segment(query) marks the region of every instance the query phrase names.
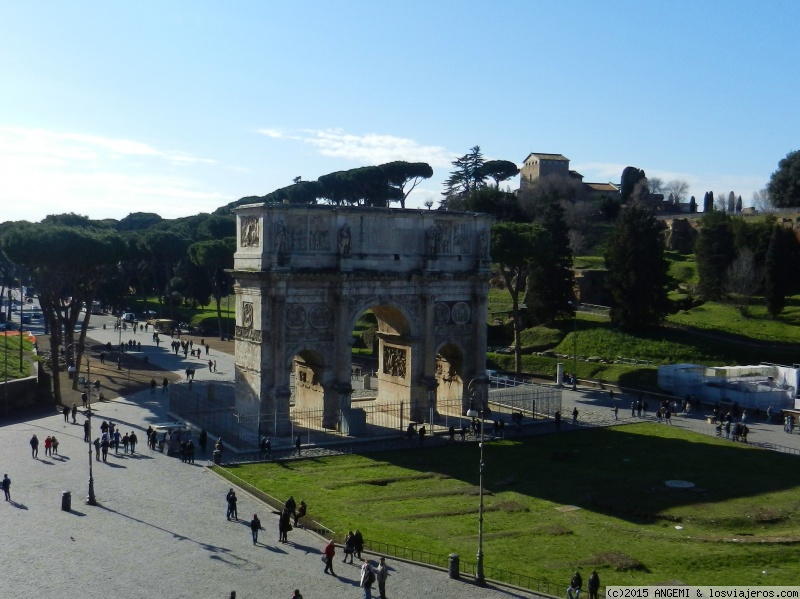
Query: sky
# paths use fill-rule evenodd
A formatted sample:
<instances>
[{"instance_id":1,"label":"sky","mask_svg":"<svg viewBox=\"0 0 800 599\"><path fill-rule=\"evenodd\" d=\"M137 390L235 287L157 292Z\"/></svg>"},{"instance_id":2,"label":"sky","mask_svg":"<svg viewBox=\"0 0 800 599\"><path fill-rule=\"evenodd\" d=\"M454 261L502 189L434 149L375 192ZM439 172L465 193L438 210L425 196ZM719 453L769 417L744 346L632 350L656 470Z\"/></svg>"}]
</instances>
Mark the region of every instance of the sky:
<instances>
[{"instance_id":1,"label":"sky","mask_svg":"<svg viewBox=\"0 0 800 599\"><path fill-rule=\"evenodd\" d=\"M685 179L701 205L704 191L735 192L747 206L786 154L800 148L800 47L797 42L800 1L680 0L665 2L575 0L421 1L206 1L68 2L0 2L0 221L39 221L47 215L75 212L94 219L123 218L132 212L154 212L169 219L209 212L245 196L260 196L290 184L295 177L312 180L327 173L396 160L429 162L435 173L412 193L407 205L420 208L428 198L438 203L453 160L478 144L486 158L522 162L530 152L562 153L587 182L617 182L628 164L665 180Z\"/></svg>"}]
</instances>

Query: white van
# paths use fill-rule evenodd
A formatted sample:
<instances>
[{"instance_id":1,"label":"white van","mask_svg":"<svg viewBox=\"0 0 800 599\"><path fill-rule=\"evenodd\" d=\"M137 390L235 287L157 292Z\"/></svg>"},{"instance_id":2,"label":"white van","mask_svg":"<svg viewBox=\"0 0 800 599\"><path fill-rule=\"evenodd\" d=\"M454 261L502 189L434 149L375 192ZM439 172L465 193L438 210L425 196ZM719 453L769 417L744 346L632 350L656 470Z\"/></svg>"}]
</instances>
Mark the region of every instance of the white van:
<instances>
[{"instance_id":1,"label":"white van","mask_svg":"<svg viewBox=\"0 0 800 599\"><path fill-rule=\"evenodd\" d=\"M135 321L136 319L135 314L130 312L125 312L124 314L123 312L121 319L126 322L131 323Z\"/></svg>"}]
</instances>

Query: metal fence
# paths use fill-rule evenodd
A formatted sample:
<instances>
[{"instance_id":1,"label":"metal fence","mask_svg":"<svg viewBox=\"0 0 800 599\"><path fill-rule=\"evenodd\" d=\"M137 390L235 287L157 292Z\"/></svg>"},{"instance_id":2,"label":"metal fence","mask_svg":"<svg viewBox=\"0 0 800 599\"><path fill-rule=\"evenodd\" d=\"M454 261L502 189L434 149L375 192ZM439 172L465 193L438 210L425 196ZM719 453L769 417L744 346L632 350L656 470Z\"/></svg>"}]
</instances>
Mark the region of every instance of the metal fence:
<instances>
[{"instance_id":1,"label":"metal fence","mask_svg":"<svg viewBox=\"0 0 800 599\"><path fill-rule=\"evenodd\" d=\"M240 451L257 451L262 436L270 435L274 449L290 447L299 435L304 446L337 443L345 437L376 437L398 435L405 432L410 422L410 406L407 402L379 403L373 398L353 398L347 413L337 414L334 420L355 422L352 426L345 427L345 433L338 429L325 427L325 414L323 408L301 409L291 407L288 415L237 412L233 385L195 383L174 385L170 388L170 411L196 427L205 429L213 436L223 437L229 445ZM492 426L496 423L508 424L551 416L561 409L561 388L516 382L506 379L492 383L496 388L489 389L488 410L485 416L490 433L496 433ZM464 404L458 399L439 399L425 415L424 422L414 423L425 426L428 434L471 427L472 419L466 416Z\"/></svg>"}]
</instances>

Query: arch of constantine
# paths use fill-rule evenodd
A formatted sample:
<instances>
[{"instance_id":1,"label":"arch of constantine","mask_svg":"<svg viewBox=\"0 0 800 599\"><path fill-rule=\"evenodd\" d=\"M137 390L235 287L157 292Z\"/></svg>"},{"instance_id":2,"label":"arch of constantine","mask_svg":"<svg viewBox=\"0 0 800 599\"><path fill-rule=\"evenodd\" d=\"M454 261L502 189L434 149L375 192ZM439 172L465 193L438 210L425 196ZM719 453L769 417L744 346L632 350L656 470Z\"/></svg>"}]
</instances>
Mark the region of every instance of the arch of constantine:
<instances>
[{"instance_id":1,"label":"arch of constantine","mask_svg":"<svg viewBox=\"0 0 800 599\"><path fill-rule=\"evenodd\" d=\"M350 420L353 331L361 315L370 310L378 322L378 394L375 403L408 402L412 419L423 423L435 412L437 400L461 400L464 413L469 408L468 382L485 380L487 296L490 267L489 246L491 216L460 212L318 205L254 204L237 207L237 248L231 273L235 280L236 308L235 346L236 366L236 411L241 413L274 415L274 423L290 412L290 379L294 378L294 405L299 408L321 408L324 429L359 430Z\"/></svg>"}]
</instances>

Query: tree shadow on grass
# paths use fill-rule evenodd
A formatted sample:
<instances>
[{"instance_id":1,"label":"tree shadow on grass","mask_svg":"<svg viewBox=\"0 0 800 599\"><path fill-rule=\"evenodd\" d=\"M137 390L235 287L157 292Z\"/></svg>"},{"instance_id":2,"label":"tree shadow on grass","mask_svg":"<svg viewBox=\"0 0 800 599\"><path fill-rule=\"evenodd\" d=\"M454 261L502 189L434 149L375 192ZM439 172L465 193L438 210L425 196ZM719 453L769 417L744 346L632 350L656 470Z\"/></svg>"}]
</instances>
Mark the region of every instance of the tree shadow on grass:
<instances>
[{"instance_id":1,"label":"tree shadow on grass","mask_svg":"<svg viewBox=\"0 0 800 599\"><path fill-rule=\"evenodd\" d=\"M669 510L677 507L722 502L789 490L800 486L800 474L796 457L730 443L683 430L648 423L623 427L596 429L527 438L521 440L486 443L484 453L484 487L489 493L510 491L561 505L571 505L635 523L650 523L657 520L670 519ZM386 452L371 454L367 457L419 472L431 472L461 480L471 486L478 486L479 451L477 446L461 447L444 446L434 451L416 452ZM666 480L685 480L695 484L693 489L672 489L666 486ZM386 499L391 500L391 483Z\"/></svg>"}]
</instances>

